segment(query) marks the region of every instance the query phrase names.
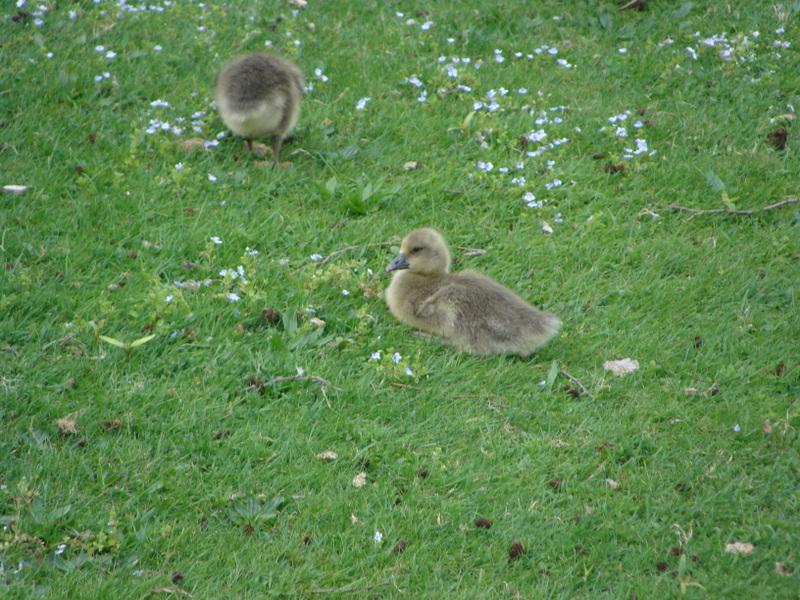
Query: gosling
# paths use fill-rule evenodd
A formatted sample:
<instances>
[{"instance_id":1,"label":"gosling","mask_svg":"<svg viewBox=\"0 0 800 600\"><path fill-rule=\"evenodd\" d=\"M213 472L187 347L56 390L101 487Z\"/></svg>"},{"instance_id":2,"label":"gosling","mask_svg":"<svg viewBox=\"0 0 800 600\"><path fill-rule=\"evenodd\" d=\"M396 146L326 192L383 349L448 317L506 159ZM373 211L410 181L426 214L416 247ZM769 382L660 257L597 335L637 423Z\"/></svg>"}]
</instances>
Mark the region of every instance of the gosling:
<instances>
[{"instance_id":1,"label":"gosling","mask_svg":"<svg viewBox=\"0 0 800 600\"><path fill-rule=\"evenodd\" d=\"M225 65L217 76L215 83L215 93L218 109L222 119L228 128L245 139L248 149L253 152L253 138L270 137L273 157L273 166L278 165L281 146L285 136L293 130L299 118L301 98L304 92L304 79L301 70L287 59L272 54L254 53L237 58Z\"/></svg>"},{"instance_id":2,"label":"gosling","mask_svg":"<svg viewBox=\"0 0 800 600\"><path fill-rule=\"evenodd\" d=\"M486 276L471 270L449 273L451 259L446 242L438 232L429 228L421 228L411 232L403 239L399 255L388 265L387 272L395 271L386 293L386 300L392 314L403 323L438 336L446 343L468 352L484 356L508 353L526 357L543 345L557 333L560 323L556 315L536 309L510 290Z\"/></svg>"}]
</instances>

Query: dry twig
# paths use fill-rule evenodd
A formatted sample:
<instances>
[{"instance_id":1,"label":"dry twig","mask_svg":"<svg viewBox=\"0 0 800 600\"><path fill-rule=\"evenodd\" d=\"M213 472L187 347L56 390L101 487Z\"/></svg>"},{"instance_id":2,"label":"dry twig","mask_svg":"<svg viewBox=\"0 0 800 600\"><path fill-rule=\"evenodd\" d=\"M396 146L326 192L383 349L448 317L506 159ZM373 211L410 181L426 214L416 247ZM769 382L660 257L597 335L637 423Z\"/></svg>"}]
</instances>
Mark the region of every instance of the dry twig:
<instances>
[{"instance_id":1,"label":"dry twig","mask_svg":"<svg viewBox=\"0 0 800 600\"><path fill-rule=\"evenodd\" d=\"M313 381L322 385L326 385L337 391L344 391L344 390L335 386L329 381L323 378L316 376L307 376L296 375L292 376L280 376L263 383L256 383L236 392L239 393L245 393L251 391L257 390L261 391L270 384L288 380L298 380Z\"/></svg>"},{"instance_id":2,"label":"dry twig","mask_svg":"<svg viewBox=\"0 0 800 600\"><path fill-rule=\"evenodd\" d=\"M391 386L400 388L411 389L418 391L424 391L423 388L413 386L396 382L390 382Z\"/></svg>"},{"instance_id":3,"label":"dry twig","mask_svg":"<svg viewBox=\"0 0 800 600\"><path fill-rule=\"evenodd\" d=\"M560 370L559 372L573 383L578 386L579 386L583 393L593 399L594 397L580 381L576 378L564 370Z\"/></svg>"},{"instance_id":4,"label":"dry twig","mask_svg":"<svg viewBox=\"0 0 800 600\"><path fill-rule=\"evenodd\" d=\"M381 583L364 586L344 588L336 588L313 590L309 590L308 594L317 594L340 593L351 593L368 590L391 585L391 581L386 581Z\"/></svg>"},{"instance_id":5,"label":"dry twig","mask_svg":"<svg viewBox=\"0 0 800 600\"><path fill-rule=\"evenodd\" d=\"M797 203L800 198L788 198L777 203L755 210L736 210L724 208L725 209L696 209L679 206L674 204L666 207L673 210L683 211L692 213L687 222L700 215L711 214L735 214L749 216L759 211L768 211L790 204Z\"/></svg>"},{"instance_id":6,"label":"dry twig","mask_svg":"<svg viewBox=\"0 0 800 600\"><path fill-rule=\"evenodd\" d=\"M398 243L396 242L381 242L379 243L373 243L361 245L355 245L343 248L335 251L330 254L317 263L314 263L315 265L320 266L324 264L334 257L344 252L362 247L369 247L388 246Z\"/></svg>"}]
</instances>

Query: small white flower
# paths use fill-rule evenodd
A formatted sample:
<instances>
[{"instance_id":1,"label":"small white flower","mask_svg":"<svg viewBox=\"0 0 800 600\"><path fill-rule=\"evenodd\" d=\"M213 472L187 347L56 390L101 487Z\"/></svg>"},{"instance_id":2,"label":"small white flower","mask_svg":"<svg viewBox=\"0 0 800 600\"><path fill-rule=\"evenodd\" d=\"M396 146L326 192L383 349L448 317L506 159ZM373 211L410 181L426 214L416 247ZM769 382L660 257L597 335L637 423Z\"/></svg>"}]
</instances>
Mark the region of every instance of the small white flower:
<instances>
[{"instance_id":1,"label":"small white flower","mask_svg":"<svg viewBox=\"0 0 800 600\"><path fill-rule=\"evenodd\" d=\"M208 180L212 182L216 182L217 181L217 177L214 175L210 173L208 175Z\"/></svg>"},{"instance_id":2,"label":"small white flower","mask_svg":"<svg viewBox=\"0 0 800 600\"><path fill-rule=\"evenodd\" d=\"M435 23L431 21L427 21L421 25L421 29L424 30L429 30L434 24Z\"/></svg>"},{"instance_id":3,"label":"small white flower","mask_svg":"<svg viewBox=\"0 0 800 600\"><path fill-rule=\"evenodd\" d=\"M533 142L540 142L544 140L547 136L546 132L541 129L529 132L526 137Z\"/></svg>"},{"instance_id":4,"label":"small white flower","mask_svg":"<svg viewBox=\"0 0 800 600\"><path fill-rule=\"evenodd\" d=\"M116 58L117 54L116 53L110 50L106 53L106 58L111 59Z\"/></svg>"},{"instance_id":5,"label":"small white flower","mask_svg":"<svg viewBox=\"0 0 800 600\"><path fill-rule=\"evenodd\" d=\"M402 360L402 356L397 352L396 352L391 356L391 360L396 364L398 363Z\"/></svg>"},{"instance_id":6,"label":"small white flower","mask_svg":"<svg viewBox=\"0 0 800 600\"><path fill-rule=\"evenodd\" d=\"M527 94L528 90L525 88L520 88L519 87L518 92L520 95L524 95Z\"/></svg>"},{"instance_id":7,"label":"small white flower","mask_svg":"<svg viewBox=\"0 0 800 600\"><path fill-rule=\"evenodd\" d=\"M413 376L413 371L408 367L407 368L406 366L405 371L408 376Z\"/></svg>"},{"instance_id":8,"label":"small white flower","mask_svg":"<svg viewBox=\"0 0 800 600\"><path fill-rule=\"evenodd\" d=\"M213 243L219 245L223 243L223 242L220 237L216 236L212 236L210 239Z\"/></svg>"},{"instance_id":9,"label":"small white flower","mask_svg":"<svg viewBox=\"0 0 800 600\"><path fill-rule=\"evenodd\" d=\"M382 533L380 531L376 531L374 535L374 540L376 543L380 543L382 541L383 537Z\"/></svg>"},{"instance_id":10,"label":"small white flower","mask_svg":"<svg viewBox=\"0 0 800 600\"><path fill-rule=\"evenodd\" d=\"M206 31L206 27L204 26L199 26L198 28L197 26L197 31L200 32L204 32Z\"/></svg>"},{"instance_id":11,"label":"small white flower","mask_svg":"<svg viewBox=\"0 0 800 600\"><path fill-rule=\"evenodd\" d=\"M299 376L303 376L305 372L303 368L299 366L296 367L297 375Z\"/></svg>"},{"instance_id":12,"label":"small white flower","mask_svg":"<svg viewBox=\"0 0 800 600\"><path fill-rule=\"evenodd\" d=\"M346 289L343 289L341 293L342 295L347 296L351 293Z\"/></svg>"},{"instance_id":13,"label":"small white flower","mask_svg":"<svg viewBox=\"0 0 800 600\"><path fill-rule=\"evenodd\" d=\"M552 182L545 184L545 188L549 190L562 185L562 181L558 179L554 179Z\"/></svg>"},{"instance_id":14,"label":"small white flower","mask_svg":"<svg viewBox=\"0 0 800 600\"><path fill-rule=\"evenodd\" d=\"M58 546L54 552L54 554L59 555L63 554L67 547L67 543L63 543Z\"/></svg>"},{"instance_id":15,"label":"small white flower","mask_svg":"<svg viewBox=\"0 0 800 600\"><path fill-rule=\"evenodd\" d=\"M627 48L621 48L617 50L620 54L624 54L627 53Z\"/></svg>"},{"instance_id":16,"label":"small white flower","mask_svg":"<svg viewBox=\"0 0 800 600\"><path fill-rule=\"evenodd\" d=\"M741 427L737 424L735 426L734 424L733 431L735 432L739 432L741 431Z\"/></svg>"},{"instance_id":17,"label":"small white flower","mask_svg":"<svg viewBox=\"0 0 800 600\"><path fill-rule=\"evenodd\" d=\"M95 47L95 50L98 52L103 52L106 50L104 46L100 45L99 45Z\"/></svg>"},{"instance_id":18,"label":"small white flower","mask_svg":"<svg viewBox=\"0 0 800 600\"><path fill-rule=\"evenodd\" d=\"M378 360L381 359L381 352L379 351L377 351L372 353L370 358L374 360Z\"/></svg>"},{"instance_id":19,"label":"small white flower","mask_svg":"<svg viewBox=\"0 0 800 600\"><path fill-rule=\"evenodd\" d=\"M153 49L154 51L159 52L163 50L163 48L162 46L157 44L158 45L155 45Z\"/></svg>"},{"instance_id":20,"label":"small white flower","mask_svg":"<svg viewBox=\"0 0 800 600\"><path fill-rule=\"evenodd\" d=\"M371 99L372 98L365 97L360 99L359 99L356 105L356 110L365 110L366 105Z\"/></svg>"},{"instance_id":21,"label":"small white flower","mask_svg":"<svg viewBox=\"0 0 800 600\"><path fill-rule=\"evenodd\" d=\"M183 170L184 166L183 163L177 163L174 168L175 168L176 171L179 171Z\"/></svg>"},{"instance_id":22,"label":"small white flower","mask_svg":"<svg viewBox=\"0 0 800 600\"><path fill-rule=\"evenodd\" d=\"M543 201L537 201L535 196L532 192L528 192L523 196L523 200L529 208L539 208L543 205Z\"/></svg>"},{"instance_id":23,"label":"small white flower","mask_svg":"<svg viewBox=\"0 0 800 600\"><path fill-rule=\"evenodd\" d=\"M627 137L628 133L626 128L622 127L618 127L615 131L615 135L619 137Z\"/></svg>"},{"instance_id":24,"label":"small white flower","mask_svg":"<svg viewBox=\"0 0 800 600\"><path fill-rule=\"evenodd\" d=\"M417 100L419 103L423 103L427 101L427 99L428 95L426 91L423 91L420 95Z\"/></svg>"},{"instance_id":25,"label":"small white flower","mask_svg":"<svg viewBox=\"0 0 800 600\"><path fill-rule=\"evenodd\" d=\"M227 295L228 300L231 302L236 302L241 300L241 298L236 294L230 291Z\"/></svg>"},{"instance_id":26,"label":"small white flower","mask_svg":"<svg viewBox=\"0 0 800 600\"><path fill-rule=\"evenodd\" d=\"M204 142L204 147L209 148L218 146L220 142L217 140L208 140Z\"/></svg>"},{"instance_id":27,"label":"small white flower","mask_svg":"<svg viewBox=\"0 0 800 600\"><path fill-rule=\"evenodd\" d=\"M319 254L314 254L310 256L310 259L314 261L318 261L322 259L323 257L323 255Z\"/></svg>"},{"instance_id":28,"label":"small white flower","mask_svg":"<svg viewBox=\"0 0 800 600\"><path fill-rule=\"evenodd\" d=\"M150 104L153 107L168 107L171 105L167 102L159 99L159 100L152 101Z\"/></svg>"},{"instance_id":29,"label":"small white flower","mask_svg":"<svg viewBox=\"0 0 800 600\"><path fill-rule=\"evenodd\" d=\"M165 298L165 302L170 303L174 300L174 295L169 295Z\"/></svg>"},{"instance_id":30,"label":"small white flower","mask_svg":"<svg viewBox=\"0 0 800 600\"><path fill-rule=\"evenodd\" d=\"M246 247L245 251L248 255L253 256L260 254L258 253L260 252L256 250L249 247Z\"/></svg>"},{"instance_id":31,"label":"small white flower","mask_svg":"<svg viewBox=\"0 0 800 600\"><path fill-rule=\"evenodd\" d=\"M693 60L697 60L697 55L696 51L692 48L687 46L686 51L689 53Z\"/></svg>"},{"instance_id":32,"label":"small white flower","mask_svg":"<svg viewBox=\"0 0 800 600\"><path fill-rule=\"evenodd\" d=\"M551 48L549 48L548 53L552 55L557 55L558 53L558 52L557 48L553 47Z\"/></svg>"}]
</instances>

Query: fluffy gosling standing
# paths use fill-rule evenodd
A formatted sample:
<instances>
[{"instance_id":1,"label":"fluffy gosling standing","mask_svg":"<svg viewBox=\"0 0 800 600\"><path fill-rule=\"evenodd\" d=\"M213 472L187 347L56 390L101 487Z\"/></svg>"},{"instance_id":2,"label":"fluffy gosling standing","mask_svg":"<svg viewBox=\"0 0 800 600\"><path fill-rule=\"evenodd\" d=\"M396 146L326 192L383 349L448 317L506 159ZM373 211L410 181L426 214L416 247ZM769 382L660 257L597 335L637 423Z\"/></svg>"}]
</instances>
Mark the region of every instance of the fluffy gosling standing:
<instances>
[{"instance_id":1,"label":"fluffy gosling standing","mask_svg":"<svg viewBox=\"0 0 800 600\"><path fill-rule=\"evenodd\" d=\"M272 54L254 53L237 58L225 65L216 78L215 91L217 106L222 119L228 128L245 139L248 149L253 151L253 138L270 137L273 156L273 165L278 165L281 145L284 137L293 130L299 117L301 98L304 92L304 78L299 68L287 59Z\"/></svg>"},{"instance_id":2,"label":"fluffy gosling standing","mask_svg":"<svg viewBox=\"0 0 800 600\"><path fill-rule=\"evenodd\" d=\"M451 260L446 242L438 232L427 227L411 231L403 240L400 253L387 267L387 271L394 271L391 283L386 291L386 301L393 315L403 323L438 336L448 343L468 352L483 355L509 353L525 357L543 345L557 333L560 323L556 315L536 309L510 290L486 276L471 270L449 273Z\"/></svg>"}]
</instances>

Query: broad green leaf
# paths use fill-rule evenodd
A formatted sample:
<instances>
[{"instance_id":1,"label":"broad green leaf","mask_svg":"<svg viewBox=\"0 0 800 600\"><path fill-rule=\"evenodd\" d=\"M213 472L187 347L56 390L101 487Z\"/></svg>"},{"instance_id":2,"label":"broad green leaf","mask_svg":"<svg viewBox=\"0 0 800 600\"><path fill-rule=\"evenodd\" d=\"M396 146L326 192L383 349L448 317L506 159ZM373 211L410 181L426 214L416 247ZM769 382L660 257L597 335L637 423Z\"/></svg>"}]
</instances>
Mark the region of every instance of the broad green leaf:
<instances>
[{"instance_id":1,"label":"broad green leaf","mask_svg":"<svg viewBox=\"0 0 800 600\"><path fill-rule=\"evenodd\" d=\"M712 188L716 191L721 191L725 189L725 185L723 181L712 171L708 171L705 175L707 181Z\"/></svg>"},{"instance_id":2,"label":"broad green leaf","mask_svg":"<svg viewBox=\"0 0 800 600\"><path fill-rule=\"evenodd\" d=\"M557 361L553 360L551 364L547 377L545 387L546 391L549 392L552 390L555 381L559 373L559 369Z\"/></svg>"},{"instance_id":3,"label":"broad green leaf","mask_svg":"<svg viewBox=\"0 0 800 600\"><path fill-rule=\"evenodd\" d=\"M123 348L127 347L127 344L118 340L104 335L100 335L99 338L100 339L115 346L117 346Z\"/></svg>"},{"instance_id":4,"label":"broad green leaf","mask_svg":"<svg viewBox=\"0 0 800 600\"><path fill-rule=\"evenodd\" d=\"M155 338L157 334L150 334L150 335L140 338L134 341L130 344L130 347L136 347L141 345Z\"/></svg>"}]
</instances>

